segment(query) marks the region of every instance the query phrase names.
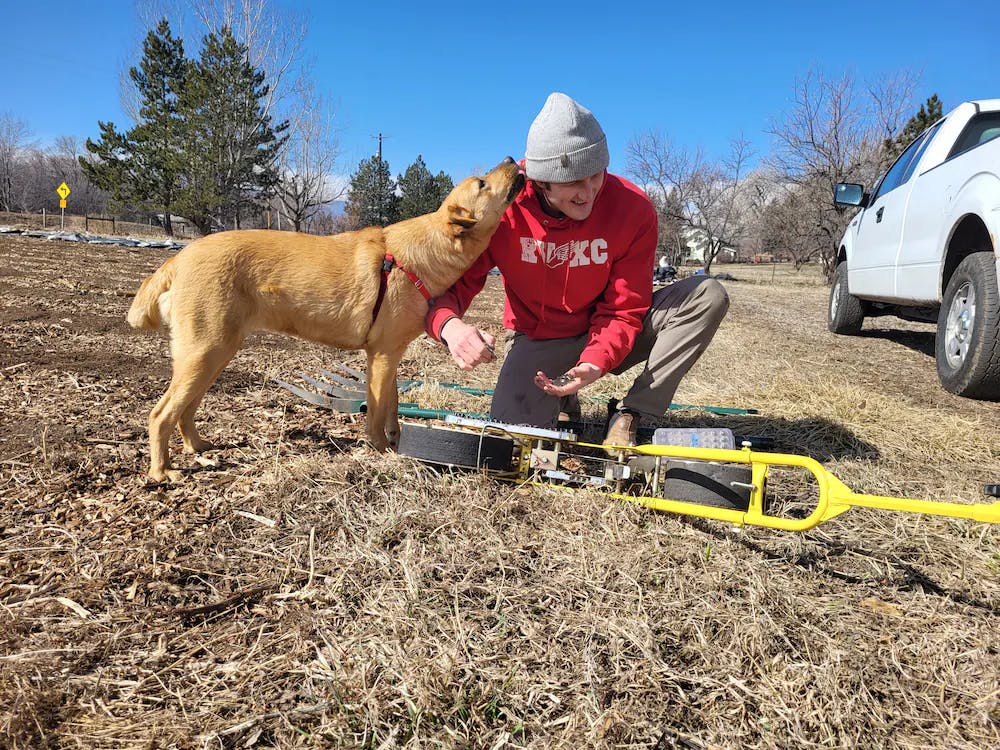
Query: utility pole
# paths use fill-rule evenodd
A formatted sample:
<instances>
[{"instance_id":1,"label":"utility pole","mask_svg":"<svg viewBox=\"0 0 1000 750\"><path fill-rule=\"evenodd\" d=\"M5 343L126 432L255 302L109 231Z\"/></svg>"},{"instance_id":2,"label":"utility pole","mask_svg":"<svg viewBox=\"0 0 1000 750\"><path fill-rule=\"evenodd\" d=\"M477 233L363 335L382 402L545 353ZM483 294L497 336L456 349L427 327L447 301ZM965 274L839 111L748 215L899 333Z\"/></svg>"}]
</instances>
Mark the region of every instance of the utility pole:
<instances>
[{"instance_id":1,"label":"utility pole","mask_svg":"<svg viewBox=\"0 0 1000 750\"><path fill-rule=\"evenodd\" d=\"M383 196L385 188L382 178L382 166L383 162L382 155L382 143L384 138L391 137L380 132L376 135L370 137L377 139L378 143L377 161L376 166L377 169L375 178L376 182L375 189L377 193L379 221L383 225L387 222L387 218L385 214L385 208L383 202Z\"/></svg>"}]
</instances>

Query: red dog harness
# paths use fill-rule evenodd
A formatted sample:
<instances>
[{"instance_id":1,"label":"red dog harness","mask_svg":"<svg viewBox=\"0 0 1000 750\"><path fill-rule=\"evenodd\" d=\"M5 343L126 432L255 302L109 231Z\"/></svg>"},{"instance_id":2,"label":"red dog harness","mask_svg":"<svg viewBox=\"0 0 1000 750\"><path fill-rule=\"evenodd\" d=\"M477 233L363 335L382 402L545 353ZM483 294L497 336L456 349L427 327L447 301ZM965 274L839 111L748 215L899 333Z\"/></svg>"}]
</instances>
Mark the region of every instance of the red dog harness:
<instances>
[{"instance_id":1,"label":"red dog harness","mask_svg":"<svg viewBox=\"0 0 1000 750\"><path fill-rule=\"evenodd\" d=\"M398 263L391 254L386 253L382 265L380 280L380 284L378 294L372 315L372 323L374 324L380 309L387 287L388 276L394 267L399 268L412 282L425 299L430 302L432 299L431 295L422 281L412 272L408 270Z\"/></svg>"}]
</instances>

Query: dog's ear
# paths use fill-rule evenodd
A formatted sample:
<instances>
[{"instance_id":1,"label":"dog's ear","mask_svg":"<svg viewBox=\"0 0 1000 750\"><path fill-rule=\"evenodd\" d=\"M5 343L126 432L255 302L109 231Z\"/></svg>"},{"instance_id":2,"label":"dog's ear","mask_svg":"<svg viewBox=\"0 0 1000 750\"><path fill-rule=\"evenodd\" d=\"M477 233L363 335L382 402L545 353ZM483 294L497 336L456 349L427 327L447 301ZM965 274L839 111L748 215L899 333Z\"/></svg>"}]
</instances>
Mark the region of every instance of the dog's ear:
<instances>
[{"instance_id":1,"label":"dog's ear","mask_svg":"<svg viewBox=\"0 0 1000 750\"><path fill-rule=\"evenodd\" d=\"M449 225L451 225L455 234L458 235L476 225L479 221L465 207L457 203L450 203L447 208Z\"/></svg>"}]
</instances>

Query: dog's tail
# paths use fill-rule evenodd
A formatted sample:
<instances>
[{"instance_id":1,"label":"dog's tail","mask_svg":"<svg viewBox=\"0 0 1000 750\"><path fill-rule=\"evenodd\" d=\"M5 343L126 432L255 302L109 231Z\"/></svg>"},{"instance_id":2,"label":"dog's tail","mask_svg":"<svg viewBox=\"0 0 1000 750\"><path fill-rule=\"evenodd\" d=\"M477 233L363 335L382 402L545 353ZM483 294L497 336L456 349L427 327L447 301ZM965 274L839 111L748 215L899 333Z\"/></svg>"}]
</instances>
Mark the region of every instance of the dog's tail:
<instances>
[{"instance_id":1,"label":"dog's tail","mask_svg":"<svg viewBox=\"0 0 1000 750\"><path fill-rule=\"evenodd\" d=\"M165 323L170 324L170 306L169 293L175 274L174 263L176 255L167 261L153 274L145 278L135 296L126 317L128 322L133 328L142 329L156 329Z\"/></svg>"}]
</instances>

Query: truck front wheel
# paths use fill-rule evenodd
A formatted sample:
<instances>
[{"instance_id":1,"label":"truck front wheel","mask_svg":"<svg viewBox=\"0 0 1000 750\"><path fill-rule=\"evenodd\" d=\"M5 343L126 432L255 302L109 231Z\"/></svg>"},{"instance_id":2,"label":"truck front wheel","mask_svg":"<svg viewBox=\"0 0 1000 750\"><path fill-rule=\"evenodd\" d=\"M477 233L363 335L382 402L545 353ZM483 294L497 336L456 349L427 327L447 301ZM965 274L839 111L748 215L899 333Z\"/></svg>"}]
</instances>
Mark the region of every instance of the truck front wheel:
<instances>
[{"instance_id":1,"label":"truck front wheel","mask_svg":"<svg viewBox=\"0 0 1000 750\"><path fill-rule=\"evenodd\" d=\"M842 261L836 268L828 308L828 329L833 333L845 335L854 335L860 332L864 319L864 309L862 301L850 294L848 286L847 263Z\"/></svg>"},{"instance_id":2,"label":"truck front wheel","mask_svg":"<svg viewBox=\"0 0 1000 750\"><path fill-rule=\"evenodd\" d=\"M1000 399L1000 296L998 292L995 259L992 251L970 253L957 267L946 288L939 316L935 347L936 364L940 380L945 389L960 396L981 399Z\"/></svg>"}]
</instances>

